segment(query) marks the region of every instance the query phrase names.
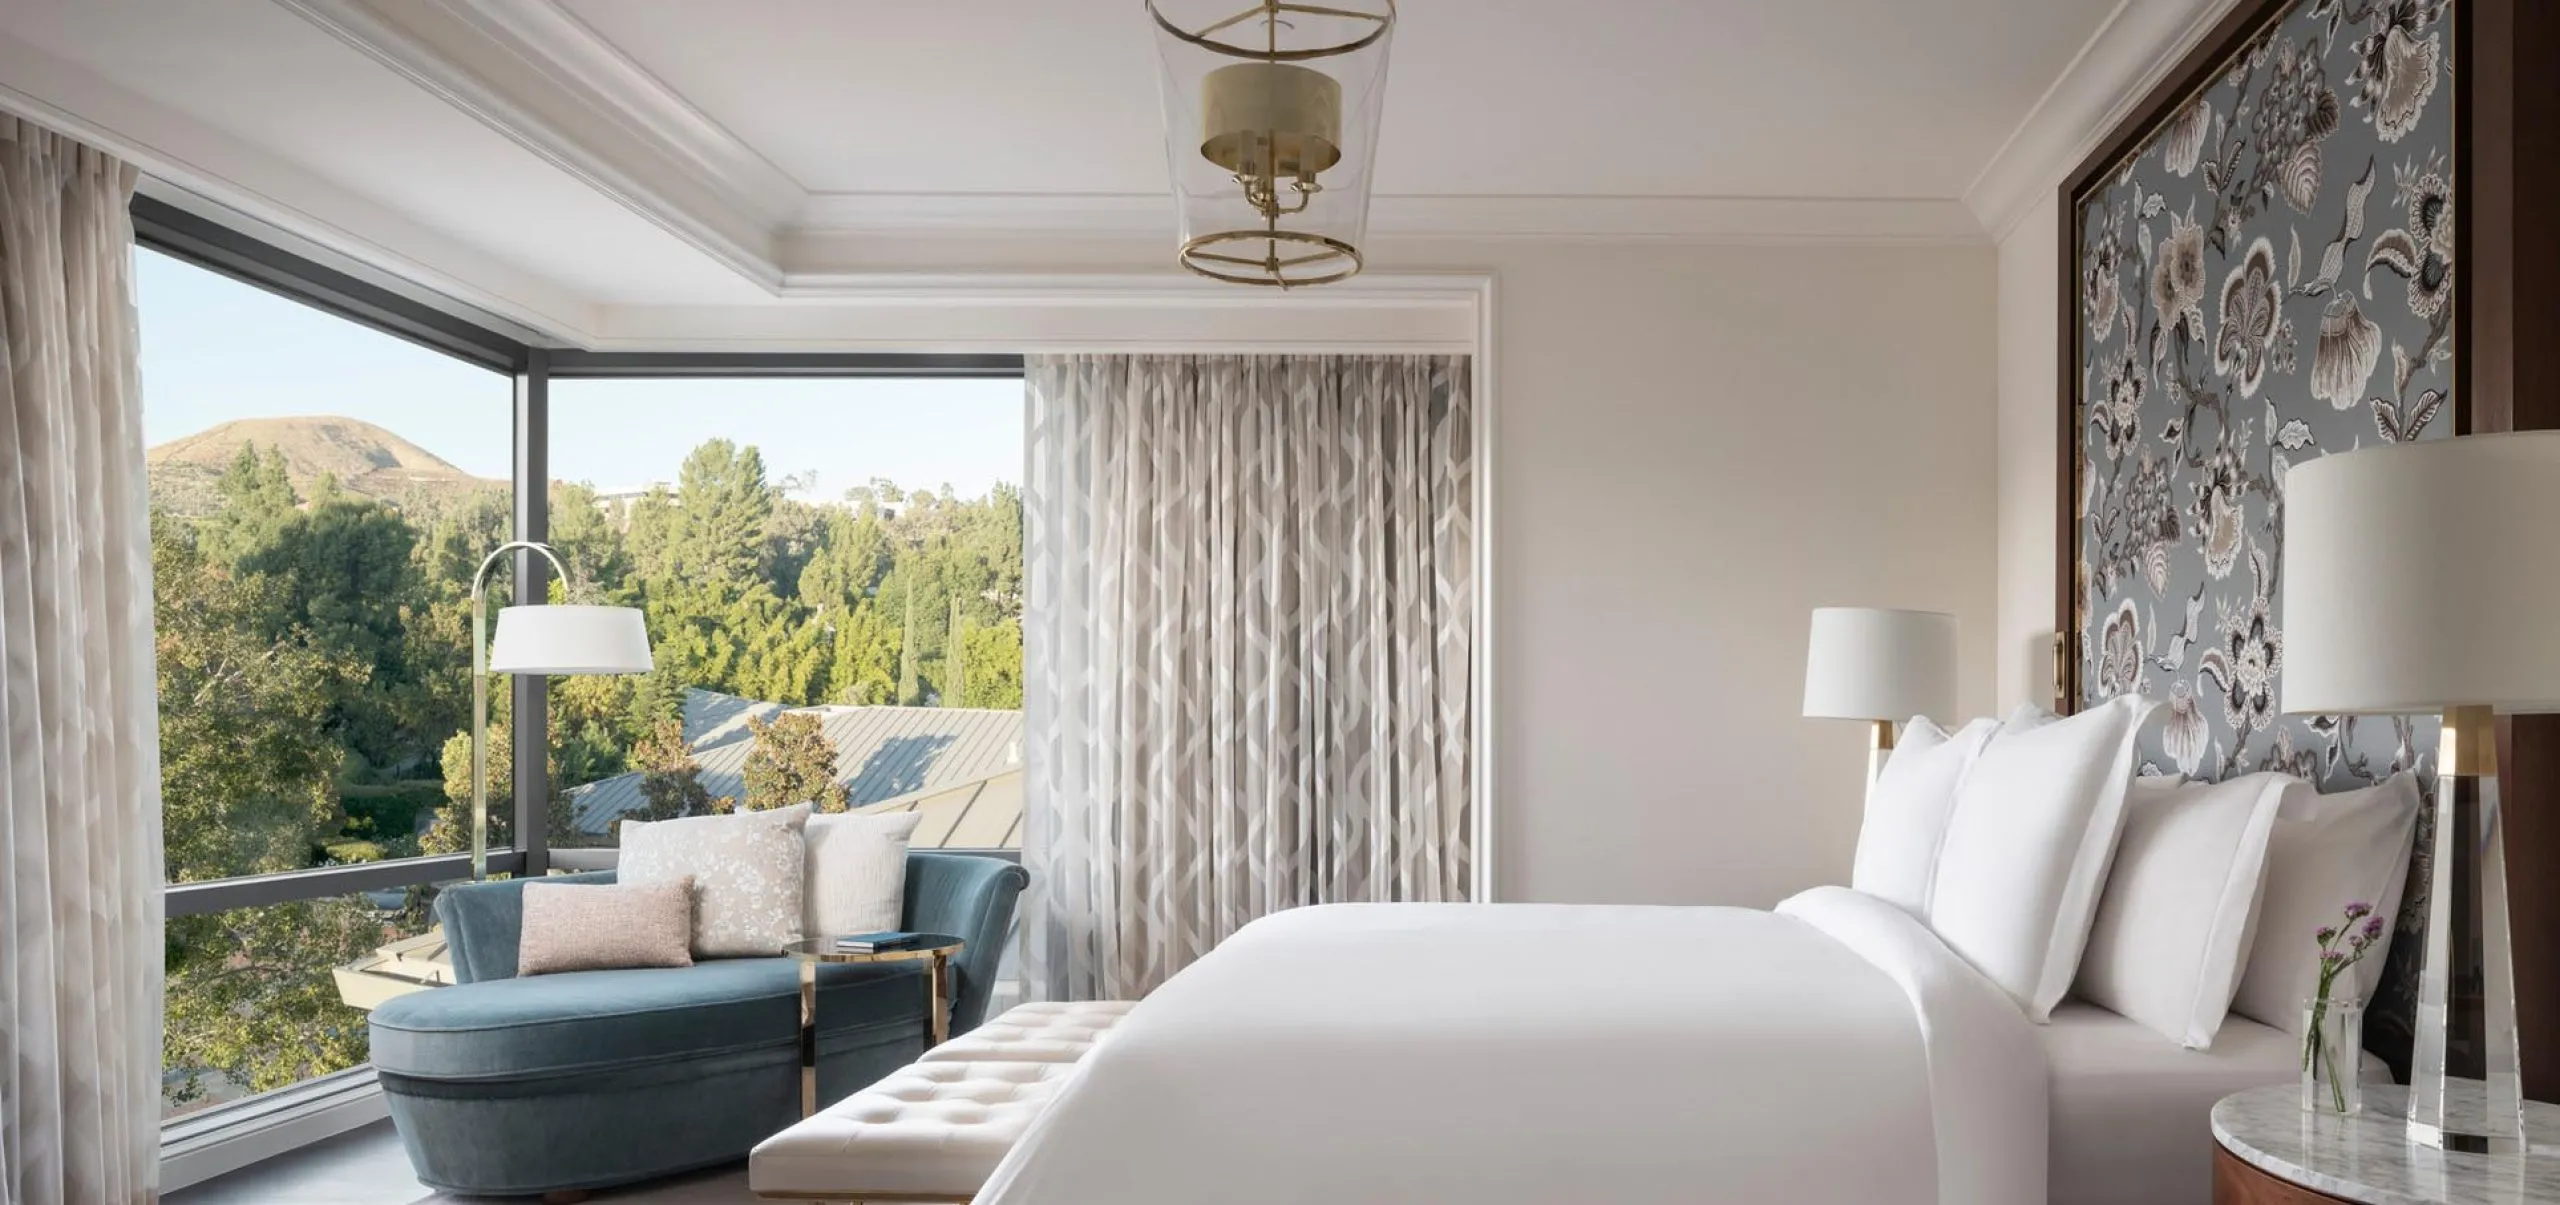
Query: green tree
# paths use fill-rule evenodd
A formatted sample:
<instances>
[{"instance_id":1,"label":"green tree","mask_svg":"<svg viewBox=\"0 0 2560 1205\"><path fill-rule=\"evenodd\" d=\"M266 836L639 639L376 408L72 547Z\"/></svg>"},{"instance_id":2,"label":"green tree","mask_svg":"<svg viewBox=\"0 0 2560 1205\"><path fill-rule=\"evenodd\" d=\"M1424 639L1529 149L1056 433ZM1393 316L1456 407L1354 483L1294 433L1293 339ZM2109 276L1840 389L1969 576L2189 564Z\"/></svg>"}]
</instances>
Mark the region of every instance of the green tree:
<instances>
[{"instance_id":1,"label":"green tree","mask_svg":"<svg viewBox=\"0 0 2560 1205\"><path fill-rule=\"evenodd\" d=\"M206 558L219 565L232 565L273 538L276 532L298 512L300 500L289 480L286 462L280 448L261 458L254 443L244 442L215 484L220 507L199 523L198 542Z\"/></svg>"},{"instance_id":2,"label":"green tree","mask_svg":"<svg viewBox=\"0 0 2560 1205\"><path fill-rule=\"evenodd\" d=\"M754 741L744 768L746 795L744 806L749 810L768 810L814 802L816 811L829 813L845 811L850 800L845 787L836 780L835 750L815 715L791 711L770 719L750 719L749 725Z\"/></svg>"},{"instance_id":3,"label":"green tree","mask_svg":"<svg viewBox=\"0 0 2560 1205\"><path fill-rule=\"evenodd\" d=\"M767 531L779 492L768 483L760 451L752 446L741 448L726 439L712 439L696 447L681 467L676 495L675 568L692 577L740 587L759 576L765 565Z\"/></svg>"},{"instance_id":4,"label":"green tree","mask_svg":"<svg viewBox=\"0 0 2560 1205\"><path fill-rule=\"evenodd\" d=\"M965 656L970 667L964 693L950 705L985 709L1018 710L1023 706L1023 650L1020 620L1008 619L992 625L968 627L964 632Z\"/></svg>"},{"instance_id":5,"label":"green tree","mask_svg":"<svg viewBox=\"0 0 2560 1205\"><path fill-rule=\"evenodd\" d=\"M657 821L729 810L725 807L715 809L715 801L699 778L700 766L684 742L681 723L665 719L654 726L633 745L629 760L641 773L640 787L646 803L639 813L624 818Z\"/></svg>"}]
</instances>

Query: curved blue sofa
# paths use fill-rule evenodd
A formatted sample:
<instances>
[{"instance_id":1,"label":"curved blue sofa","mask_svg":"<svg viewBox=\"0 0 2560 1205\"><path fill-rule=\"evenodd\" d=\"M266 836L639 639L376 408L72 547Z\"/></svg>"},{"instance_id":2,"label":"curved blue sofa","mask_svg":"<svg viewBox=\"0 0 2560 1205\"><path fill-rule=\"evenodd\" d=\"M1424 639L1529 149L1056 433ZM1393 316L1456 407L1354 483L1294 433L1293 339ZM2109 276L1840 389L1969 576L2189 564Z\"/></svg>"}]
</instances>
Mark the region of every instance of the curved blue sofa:
<instances>
[{"instance_id":1,"label":"curved blue sofa","mask_svg":"<svg viewBox=\"0 0 2560 1205\"><path fill-rule=\"evenodd\" d=\"M789 958L722 959L683 968L595 971L515 978L523 882L509 881L451 887L436 902L459 984L397 997L371 1014L372 1060L398 1131L421 1181L451 1193L507 1196L610 1187L743 1159L754 1145L799 1119L798 964ZM924 964L819 966L817 1029L821 1102L846 1097L921 1055L928 1026ZM908 857L904 928L961 935L968 947L953 961L951 1033L965 1032L983 1020L1025 872L1009 860L917 851ZM611 882L607 871L550 879L554 882Z\"/></svg>"}]
</instances>

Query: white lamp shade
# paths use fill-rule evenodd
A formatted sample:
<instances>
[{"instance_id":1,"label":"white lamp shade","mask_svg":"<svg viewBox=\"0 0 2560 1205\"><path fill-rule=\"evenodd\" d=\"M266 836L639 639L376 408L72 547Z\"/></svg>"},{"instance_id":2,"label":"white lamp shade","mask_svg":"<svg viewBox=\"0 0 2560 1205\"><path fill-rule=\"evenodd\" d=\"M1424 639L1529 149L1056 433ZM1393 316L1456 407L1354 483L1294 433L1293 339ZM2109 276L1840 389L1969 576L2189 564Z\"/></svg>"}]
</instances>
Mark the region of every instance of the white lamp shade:
<instances>
[{"instance_id":1,"label":"white lamp shade","mask_svg":"<svg viewBox=\"0 0 2560 1205\"><path fill-rule=\"evenodd\" d=\"M649 673L654 665L642 612L634 608L572 605L509 606L499 611L489 653L489 670L500 673L554 675L611 675Z\"/></svg>"},{"instance_id":2,"label":"white lamp shade","mask_svg":"<svg viewBox=\"0 0 2560 1205\"><path fill-rule=\"evenodd\" d=\"M1863 608L1818 608L1812 614L1803 708L1806 717L1898 721L1917 716L1944 716L1953 713L1955 700L1956 624L1953 615L1937 612Z\"/></svg>"},{"instance_id":3,"label":"white lamp shade","mask_svg":"<svg viewBox=\"0 0 2560 1205\"><path fill-rule=\"evenodd\" d=\"M2487 706L2510 712L2560 712L2560 431L2536 431L2393 444L2321 457L2290 467L2285 486L2282 567L2283 668L2278 685L2282 710L2293 714L2426 713L2454 706Z\"/></svg>"}]
</instances>

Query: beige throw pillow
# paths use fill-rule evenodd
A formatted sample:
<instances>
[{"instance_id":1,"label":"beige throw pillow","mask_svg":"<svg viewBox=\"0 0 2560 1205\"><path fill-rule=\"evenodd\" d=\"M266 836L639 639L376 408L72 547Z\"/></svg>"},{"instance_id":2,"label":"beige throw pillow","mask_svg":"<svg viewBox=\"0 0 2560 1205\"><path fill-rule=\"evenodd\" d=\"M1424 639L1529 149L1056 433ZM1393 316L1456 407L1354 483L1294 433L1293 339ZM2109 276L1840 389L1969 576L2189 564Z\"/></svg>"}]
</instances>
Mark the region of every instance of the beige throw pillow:
<instances>
[{"instance_id":1,"label":"beige throw pillow","mask_svg":"<svg viewBox=\"0 0 2560 1205\"><path fill-rule=\"evenodd\" d=\"M845 813L812 816L806 829L807 857L805 933L812 937L853 935L902 929L906 859L912 835L922 817L916 811L879 814Z\"/></svg>"},{"instance_id":2,"label":"beige throw pillow","mask_svg":"<svg viewBox=\"0 0 2560 1205\"><path fill-rule=\"evenodd\" d=\"M781 809L653 822L623 821L618 880L627 883L664 883L690 876L693 882L692 954L696 957L773 956L802 937L807 854L804 833L812 808L806 804Z\"/></svg>"},{"instance_id":3,"label":"beige throw pillow","mask_svg":"<svg viewBox=\"0 0 2560 1205\"><path fill-rule=\"evenodd\" d=\"M666 882L634 884L559 884L536 881L524 885L517 976L573 971L644 967L683 967L691 965L692 882L688 877Z\"/></svg>"}]
</instances>

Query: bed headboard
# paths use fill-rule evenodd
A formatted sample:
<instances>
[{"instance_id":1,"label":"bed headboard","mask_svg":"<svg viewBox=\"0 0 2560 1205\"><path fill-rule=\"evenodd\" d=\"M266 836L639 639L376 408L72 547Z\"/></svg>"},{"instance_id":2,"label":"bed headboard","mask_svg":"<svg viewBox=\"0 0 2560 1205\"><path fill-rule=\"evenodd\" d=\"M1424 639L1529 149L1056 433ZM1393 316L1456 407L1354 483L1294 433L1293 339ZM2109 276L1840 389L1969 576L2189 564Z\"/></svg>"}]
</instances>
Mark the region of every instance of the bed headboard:
<instances>
[{"instance_id":1,"label":"bed headboard","mask_svg":"<svg viewBox=\"0 0 2560 1205\"><path fill-rule=\"evenodd\" d=\"M2133 690L2168 702L2140 739L2142 769L2211 779L2273 768L2340 790L2368 785L2403 769L2431 770L2437 735L2433 718L2300 719L2277 713L2283 654L2281 535L2286 467L2315 456L2381 442L2450 437L2469 419L2457 398L2455 165L2460 25L2469 6L2456 0L2418 0L2414 7L2313 0L2246 0L2066 185L2062 200L2062 575L2057 628L2064 642L2061 690L2068 709ZM2368 1018L2368 1043L2404 1074L2413 1022L2426 868L2425 820L2394 947Z\"/></svg>"}]
</instances>

